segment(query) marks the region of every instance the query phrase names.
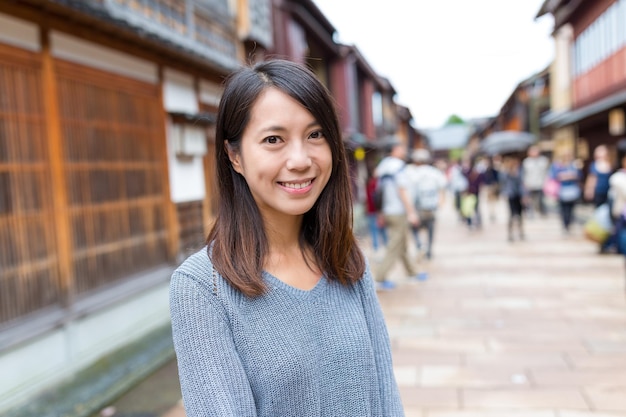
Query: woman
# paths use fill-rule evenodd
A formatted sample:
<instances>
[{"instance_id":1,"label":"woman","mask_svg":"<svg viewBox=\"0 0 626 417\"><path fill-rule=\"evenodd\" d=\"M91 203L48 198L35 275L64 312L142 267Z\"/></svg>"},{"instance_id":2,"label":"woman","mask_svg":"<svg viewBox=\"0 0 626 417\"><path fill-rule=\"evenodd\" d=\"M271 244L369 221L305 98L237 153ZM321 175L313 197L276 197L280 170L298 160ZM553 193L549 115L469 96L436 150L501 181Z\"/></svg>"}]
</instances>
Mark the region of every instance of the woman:
<instances>
[{"instance_id":1,"label":"woman","mask_svg":"<svg viewBox=\"0 0 626 417\"><path fill-rule=\"evenodd\" d=\"M480 169L476 163L476 159L473 158L467 161L467 165L463 168L463 173L467 179L468 185L467 189L464 193L464 197L471 196L475 202L475 205L473 211L473 215L464 217L469 228L475 228L480 229L482 226L482 221L480 205L480 199L481 189L485 182L486 176L484 170Z\"/></svg>"},{"instance_id":2,"label":"woman","mask_svg":"<svg viewBox=\"0 0 626 417\"><path fill-rule=\"evenodd\" d=\"M516 156L507 156L504 162L504 168L500 176L500 186L502 194L507 197L509 207L508 232L508 241L514 242L514 231L515 223L517 223L517 227L519 239L523 241L525 237L523 225L523 214L524 202L526 198L523 182L521 164L520 159Z\"/></svg>"},{"instance_id":3,"label":"woman","mask_svg":"<svg viewBox=\"0 0 626 417\"><path fill-rule=\"evenodd\" d=\"M557 196L560 210L560 214L564 233L569 235L574 213L575 205L581 196L580 182L581 180L581 172L574 161L572 151L564 151L561 156L560 160L554 161L550 169L550 178L555 179L559 184L559 188Z\"/></svg>"},{"instance_id":4,"label":"woman","mask_svg":"<svg viewBox=\"0 0 626 417\"><path fill-rule=\"evenodd\" d=\"M313 73L294 63L277 59L237 71L228 78L218 111L216 129L217 182L220 199L216 221L207 238L208 247L187 259L173 274L170 293L173 334L185 407L188 417L213 416L403 416L403 411L392 369L389 339L369 269L353 235L349 176L339 125L331 96Z\"/></svg>"},{"instance_id":5,"label":"woman","mask_svg":"<svg viewBox=\"0 0 626 417\"><path fill-rule=\"evenodd\" d=\"M609 178L613 172L613 168L609 159L608 148L604 145L598 145L594 151L594 160L589 167L589 171L585 185L584 192L586 201L592 201L596 208L603 204L607 203L609 187Z\"/></svg>"},{"instance_id":6,"label":"woman","mask_svg":"<svg viewBox=\"0 0 626 417\"><path fill-rule=\"evenodd\" d=\"M487 205L490 221L495 223L496 219L496 214L499 196L501 191L500 188L500 175L495 158L491 156L486 159L487 166L485 172L485 184L487 200Z\"/></svg>"}]
</instances>

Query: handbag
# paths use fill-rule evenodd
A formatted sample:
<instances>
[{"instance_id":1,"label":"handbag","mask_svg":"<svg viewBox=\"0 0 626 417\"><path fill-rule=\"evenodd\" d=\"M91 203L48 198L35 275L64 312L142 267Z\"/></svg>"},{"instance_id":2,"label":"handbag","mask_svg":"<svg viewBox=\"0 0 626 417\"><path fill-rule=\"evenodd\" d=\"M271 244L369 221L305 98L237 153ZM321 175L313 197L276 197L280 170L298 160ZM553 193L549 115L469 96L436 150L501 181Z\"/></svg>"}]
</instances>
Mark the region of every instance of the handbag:
<instances>
[{"instance_id":1,"label":"handbag","mask_svg":"<svg viewBox=\"0 0 626 417\"><path fill-rule=\"evenodd\" d=\"M580 187L576 184L567 184L565 185L561 185L558 194L559 200L565 202L573 202L579 199L581 195L581 191Z\"/></svg>"},{"instance_id":2,"label":"handbag","mask_svg":"<svg viewBox=\"0 0 626 417\"><path fill-rule=\"evenodd\" d=\"M552 178L548 178L545 182L543 188L543 192L545 196L552 198L557 198L559 193L560 185L560 184L556 179Z\"/></svg>"}]
</instances>

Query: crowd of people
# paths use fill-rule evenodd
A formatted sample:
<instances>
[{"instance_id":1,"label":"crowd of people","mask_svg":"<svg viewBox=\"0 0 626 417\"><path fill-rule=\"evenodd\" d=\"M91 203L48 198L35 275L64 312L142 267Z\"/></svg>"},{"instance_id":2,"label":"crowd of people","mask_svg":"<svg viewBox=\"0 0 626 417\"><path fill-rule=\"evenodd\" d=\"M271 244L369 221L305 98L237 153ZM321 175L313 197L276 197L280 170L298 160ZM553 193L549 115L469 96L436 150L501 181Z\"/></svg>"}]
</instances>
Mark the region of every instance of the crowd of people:
<instances>
[{"instance_id":1,"label":"crowd of people","mask_svg":"<svg viewBox=\"0 0 626 417\"><path fill-rule=\"evenodd\" d=\"M587 231L587 224L583 229L586 237L597 242L599 253L626 253L626 154L622 155L619 168L612 165L607 146L601 144L594 149L594 157L588 167L569 150L560 150L551 158L541 153L537 145L530 146L527 151L493 156L482 155L472 158L462 158L450 161L434 161L428 149L417 149L409 154L401 142L390 145L388 152L370 173L367 184L367 217L377 265L373 271L379 290L393 289L395 285L387 276L397 260L401 260L410 279L423 280L429 277L421 266L422 259L432 259L437 211L445 201L447 195L451 196L460 222L472 231L483 228L482 211L486 213L491 221L495 221L497 203L503 199L507 204L508 212L506 239L510 242L525 239L524 218L547 217L549 210L546 199L554 201L564 236L570 235L576 219L576 207L581 204L591 204L595 211L592 220L605 213L599 223L603 230L600 238ZM378 188L382 189L383 202L379 208L373 204L374 194ZM410 244L416 245L416 251L411 250Z\"/></svg>"}]
</instances>

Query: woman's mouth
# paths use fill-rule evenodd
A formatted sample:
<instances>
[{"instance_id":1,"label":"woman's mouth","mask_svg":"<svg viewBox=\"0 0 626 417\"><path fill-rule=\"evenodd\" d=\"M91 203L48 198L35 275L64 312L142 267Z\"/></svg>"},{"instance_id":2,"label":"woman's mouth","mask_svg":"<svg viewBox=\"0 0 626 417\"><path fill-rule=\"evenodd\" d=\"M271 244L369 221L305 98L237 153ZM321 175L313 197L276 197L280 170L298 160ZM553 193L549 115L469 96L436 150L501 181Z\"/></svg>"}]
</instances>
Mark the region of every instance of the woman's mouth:
<instances>
[{"instance_id":1,"label":"woman's mouth","mask_svg":"<svg viewBox=\"0 0 626 417\"><path fill-rule=\"evenodd\" d=\"M314 180L307 180L309 181L299 182L279 182L280 185L286 188L297 190L305 188L311 185L313 181Z\"/></svg>"}]
</instances>

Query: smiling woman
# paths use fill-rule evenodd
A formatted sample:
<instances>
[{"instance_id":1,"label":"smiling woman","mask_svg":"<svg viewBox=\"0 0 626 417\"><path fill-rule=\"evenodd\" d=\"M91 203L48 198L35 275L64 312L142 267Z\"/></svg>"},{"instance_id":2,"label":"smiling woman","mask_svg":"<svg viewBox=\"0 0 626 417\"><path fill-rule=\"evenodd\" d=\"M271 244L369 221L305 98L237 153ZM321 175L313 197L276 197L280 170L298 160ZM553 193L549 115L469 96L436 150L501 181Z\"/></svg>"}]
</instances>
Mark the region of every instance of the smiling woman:
<instances>
[{"instance_id":1,"label":"smiling woman","mask_svg":"<svg viewBox=\"0 0 626 417\"><path fill-rule=\"evenodd\" d=\"M328 91L307 68L288 61L275 60L240 69L228 78L218 112L216 127L217 182L220 197L217 219L207 239L207 247L186 260L172 276L170 296L173 332L187 417L204 416L403 416L403 412L392 368L388 334L368 267L353 234L349 177L336 113Z\"/></svg>"}]
</instances>

